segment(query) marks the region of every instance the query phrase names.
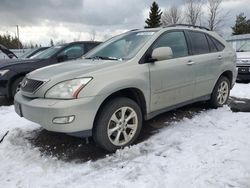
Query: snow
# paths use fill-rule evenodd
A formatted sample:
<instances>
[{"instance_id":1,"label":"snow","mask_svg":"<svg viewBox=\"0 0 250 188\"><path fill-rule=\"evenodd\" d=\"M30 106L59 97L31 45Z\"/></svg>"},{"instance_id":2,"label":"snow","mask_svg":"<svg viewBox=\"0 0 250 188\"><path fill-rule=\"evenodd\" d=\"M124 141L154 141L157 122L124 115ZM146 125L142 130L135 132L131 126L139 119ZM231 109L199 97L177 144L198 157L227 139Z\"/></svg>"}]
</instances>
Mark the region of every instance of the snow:
<instances>
[{"instance_id":1,"label":"snow","mask_svg":"<svg viewBox=\"0 0 250 188\"><path fill-rule=\"evenodd\" d=\"M242 98L246 98L250 99L250 84L235 84L235 85L231 91L231 94L230 95L234 97Z\"/></svg>"},{"instance_id":2,"label":"snow","mask_svg":"<svg viewBox=\"0 0 250 188\"><path fill-rule=\"evenodd\" d=\"M33 133L28 132L39 128L39 126L24 119L19 117L15 114L13 106L8 107L0 107L0 120L1 124L0 133L0 139L8 129L9 133L0 145L0 182L1 187L95 187L146 187L150 188L155 187L167 187L182 188L207 187L211 188L216 187L235 187L246 188L250 186L250 113L233 113L228 106L220 108L203 111L190 119L186 118L178 122L173 122L145 141L129 148L119 150L114 154L98 160L83 163L65 162L49 156L42 156L38 149L31 145L25 137ZM250 99L249 84L237 84L232 92L232 96L237 97L242 97Z\"/></svg>"}]
</instances>

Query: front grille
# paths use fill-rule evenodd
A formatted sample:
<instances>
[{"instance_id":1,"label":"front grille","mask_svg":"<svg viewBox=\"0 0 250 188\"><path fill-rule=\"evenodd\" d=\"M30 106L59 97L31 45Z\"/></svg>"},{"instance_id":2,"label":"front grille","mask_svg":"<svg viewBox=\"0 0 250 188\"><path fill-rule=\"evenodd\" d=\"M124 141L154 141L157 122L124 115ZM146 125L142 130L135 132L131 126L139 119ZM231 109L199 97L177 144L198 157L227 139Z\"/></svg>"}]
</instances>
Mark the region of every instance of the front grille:
<instances>
[{"instance_id":1,"label":"front grille","mask_svg":"<svg viewBox=\"0 0 250 188\"><path fill-rule=\"evenodd\" d=\"M24 78L22 82L21 83L21 89L22 91L32 93L36 91L44 82L44 81L35 80L31 79Z\"/></svg>"}]
</instances>

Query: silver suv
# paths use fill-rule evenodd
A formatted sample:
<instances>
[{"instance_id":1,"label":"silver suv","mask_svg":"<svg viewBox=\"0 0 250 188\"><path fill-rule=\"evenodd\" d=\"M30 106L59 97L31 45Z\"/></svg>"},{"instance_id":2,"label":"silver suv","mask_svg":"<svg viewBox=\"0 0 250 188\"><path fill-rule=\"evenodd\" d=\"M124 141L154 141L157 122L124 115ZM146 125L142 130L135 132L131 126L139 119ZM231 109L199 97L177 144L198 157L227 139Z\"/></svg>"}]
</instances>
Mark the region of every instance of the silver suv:
<instances>
[{"instance_id":1,"label":"silver suv","mask_svg":"<svg viewBox=\"0 0 250 188\"><path fill-rule=\"evenodd\" d=\"M237 73L236 68L236 55L233 49L219 36L215 32L192 26L172 26L164 28L133 30L112 38L91 51L81 59L42 68L28 74L22 82L21 89L15 96L15 110L20 116L37 123L49 131L62 132L72 135L85 137L92 136L97 144L108 151L113 151L131 144L136 140L141 130L143 121L150 119L161 113L198 101L209 101L213 107L219 107L227 103L230 90L234 85Z\"/></svg>"}]
</instances>

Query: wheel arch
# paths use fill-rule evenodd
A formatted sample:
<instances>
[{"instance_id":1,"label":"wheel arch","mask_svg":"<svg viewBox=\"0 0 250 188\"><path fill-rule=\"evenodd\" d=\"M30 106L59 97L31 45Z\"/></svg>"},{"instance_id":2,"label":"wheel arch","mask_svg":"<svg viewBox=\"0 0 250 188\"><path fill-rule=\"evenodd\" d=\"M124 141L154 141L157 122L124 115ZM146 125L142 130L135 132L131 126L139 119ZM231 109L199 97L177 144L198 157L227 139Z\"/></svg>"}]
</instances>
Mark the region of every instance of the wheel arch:
<instances>
[{"instance_id":1,"label":"wheel arch","mask_svg":"<svg viewBox=\"0 0 250 188\"><path fill-rule=\"evenodd\" d=\"M20 73L18 74L17 74L10 78L10 79L8 83L7 97L10 98L11 96L11 87L12 85L15 81L16 80L21 77L23 77L28 73Z\"/></svg>"},{"instance_id":2,"label":"wheel arch","mask_svg":"<svg viewBox=\"0 0 250 188\"><path fill-rule=\"evenodd\" d=\"M229 70L225 71L224 71L217 80L218 81L220 77L224 76L225 77L229 79L230 83L230 88L232 88L233 78L233 72Z\"/></svg>"},{"instance_id":3,"label":"wheel arch","mask_svg":"<svg viewBox=\"0 0 250 188\"><path fill-rule=\"evenodd\" d=\"M147 112L147 108L146 101L145 97L143 93L140 89L132 87L130 88L126 88L116 91L112 93L104 99L104 100L99 107L96 114L94 121L93 127L94 127L96 122L98 118L98 116L103 106L104 106L110 101L115 98L120 97L126 97L134 101L138 104L141 109L143 117L143 120Z\"/></svg>"}]
</instances>

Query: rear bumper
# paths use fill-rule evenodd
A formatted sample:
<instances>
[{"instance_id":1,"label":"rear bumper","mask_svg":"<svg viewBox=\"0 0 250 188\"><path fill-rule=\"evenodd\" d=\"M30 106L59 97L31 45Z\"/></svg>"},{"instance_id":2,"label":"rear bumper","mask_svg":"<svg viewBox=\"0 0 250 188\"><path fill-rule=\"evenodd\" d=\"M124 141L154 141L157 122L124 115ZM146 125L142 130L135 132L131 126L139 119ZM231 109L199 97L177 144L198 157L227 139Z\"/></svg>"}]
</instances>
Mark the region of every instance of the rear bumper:
<instances>
[{"instance_id":1,"label":"rear bumper","mask_svg":"<svg viewBox=\"0 0 250 188\"><path fill-rule=\"evenodd\" d=\"M57 132L70 133L74 133L83 131L91 133L95 117L98 109L102 101L101 97L98 96L94 97L82 98L78 99L66 100L51 99L37 98L34 99L25 97L18 92L15 96L15 110L20 116L25 118L31 121L39 124L47 130ZM58 124L53 122L54 119L60 117L65 117L67 116L74 116L74 120L69 123L62 123ZM90 136L89 134L85 136Z\"/></svg>"},{"instance_id":2,"label":"rear bumper","mask_svg":"<svg viewBox=\"0 0 250 188\"><path fill-rule=\"evenodd\" d=\"M238 80L243 80L241 81L246 80L250 80L250 73L248 74L238 74L237 79Z\"/></svg>"}]
</instances>

